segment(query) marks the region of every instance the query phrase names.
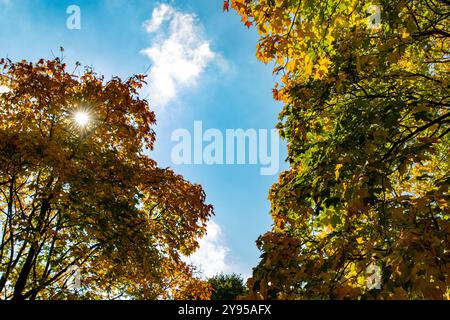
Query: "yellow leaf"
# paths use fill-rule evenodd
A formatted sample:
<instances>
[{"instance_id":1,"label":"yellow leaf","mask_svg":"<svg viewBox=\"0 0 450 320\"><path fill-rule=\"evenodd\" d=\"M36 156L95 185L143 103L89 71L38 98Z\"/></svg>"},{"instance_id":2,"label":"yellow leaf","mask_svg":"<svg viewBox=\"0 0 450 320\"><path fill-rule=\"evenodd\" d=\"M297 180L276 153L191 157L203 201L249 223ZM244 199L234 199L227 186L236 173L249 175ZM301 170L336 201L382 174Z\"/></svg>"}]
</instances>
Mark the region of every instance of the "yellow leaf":
<instances>
[{"instance_id":1,"label":"yellow leaf","mask_svg":"<svg viewBox=\"0 0 450 320\"><path fill-rule=\"evenodd\" d=\"M296 61L294 60L290 60L286 65L286 69L291 72L293 72L295 68L296 64Z\"/></svg>"},{"instance_id":2,"label":"yellow leaf","mask_svg":"<svg viewBox=\"0 0 450 320\"><path fill-rule=\"evenodd\" d=\"M335 168L335 174L336 180L338 180L340 175L340 169L342 168L343 164L339 163L338 163Z\"/></svg>"}]
</instances>

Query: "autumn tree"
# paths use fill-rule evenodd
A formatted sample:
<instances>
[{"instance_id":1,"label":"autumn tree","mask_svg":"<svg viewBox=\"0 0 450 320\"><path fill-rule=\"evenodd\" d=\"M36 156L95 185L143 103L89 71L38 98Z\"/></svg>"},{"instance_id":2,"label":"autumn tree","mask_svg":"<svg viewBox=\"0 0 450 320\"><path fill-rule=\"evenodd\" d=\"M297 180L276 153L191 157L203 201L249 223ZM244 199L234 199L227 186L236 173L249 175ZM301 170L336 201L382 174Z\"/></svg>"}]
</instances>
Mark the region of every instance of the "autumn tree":
<instances>
[{"instance_id":1,"label":"autumn tree","mask_svg":"<svg viewBox=\"0 0 450 320\"><path fill-rule=\"evenodd\" d=\"M195 289L204 285L193 277L191 267L183 262L181 256L191 254L198 246L197 239L205 233L205 224L212 213L212 206L205 204L205 194L199 185L191 184L169 169L161 169L147 154L153 148L155 116L146 100L139 99L138 90L144 83L144 77L139 75L123 81L117 77L107 81L89 68L75 74L66 71L66 66L58 59L48 61L41 60L35 64L24 61L17 63L1 60L0 69L0 298L5 299L66 299L129 298L146 299L183 298L183 291L197 292L202 298L207 298L208 291Z\"/></svg>"},{"instance_id":2,"label":"autumn tree","mask_svg":"<svg viewBox=\"0 0 450 320\"><path fill-rule=\"evenodd\" d=\"M246 287L242 278L240 275L234 273L232 274L220 274L212 277L208 279L208 283L212 286L212 291L211 300L232 300L236 299L246 291Z\"/></svg>"},{"instance_id":3,"label":"autumn tree","mask_svg":"<svg viewBox=\"0 0 450 320\"><path fill-rule=\"evenodd\" d=\"M288 145L289 170L282 173L270 192L271 210L274 224L272 230L259 238L257 244L263 253L261 261L254 271L251 286L253 297L302 299L307 298L337 299L352 298L448 299L450 290L450 242L449 177L450 115L449 70L450 2L442 0L392 1L325 0L321 1L286 0L225 0L224 10L232 8L238 12L246 25L255 27L260 36L256 52L257 58L265 63L274 62L274 71L280 79L273 89L274 98L284 103L278 126ZM379 289L366 286L369 267L379 268L381 276Z\"/></svg>"}]
</instances>

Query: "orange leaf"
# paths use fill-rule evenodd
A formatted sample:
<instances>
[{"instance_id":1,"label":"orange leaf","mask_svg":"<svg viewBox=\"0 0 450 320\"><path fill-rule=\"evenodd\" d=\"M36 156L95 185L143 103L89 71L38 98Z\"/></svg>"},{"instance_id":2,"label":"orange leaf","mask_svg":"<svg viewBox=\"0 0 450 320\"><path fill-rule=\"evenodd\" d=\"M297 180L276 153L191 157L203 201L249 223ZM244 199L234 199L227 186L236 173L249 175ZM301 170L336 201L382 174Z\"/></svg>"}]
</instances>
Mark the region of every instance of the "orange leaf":
<instances>
[{"instance_id":1,"label":"orange leaf","mask_svg":"<svg viewBox=\"0 0 450 320\"><path fill-rule=\"evenodd\" d=\"M230 1L226 0L223 2L223 11L227 11L228 13L229 9L229 2Z\"/></svg>"}]
</instances>

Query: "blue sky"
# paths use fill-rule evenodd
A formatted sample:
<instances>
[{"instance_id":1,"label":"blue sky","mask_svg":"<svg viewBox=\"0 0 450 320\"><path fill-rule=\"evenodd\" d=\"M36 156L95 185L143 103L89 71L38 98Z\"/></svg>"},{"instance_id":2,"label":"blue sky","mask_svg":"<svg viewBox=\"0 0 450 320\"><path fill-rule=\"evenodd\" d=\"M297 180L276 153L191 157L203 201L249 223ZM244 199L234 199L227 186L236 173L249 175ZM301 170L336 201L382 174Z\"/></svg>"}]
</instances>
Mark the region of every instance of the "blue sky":
<instances>
[{"instance_id":1,"label":"blue sky","mask_svg":"<svg viewBox=\"0 0 450 320\"><path fill-rule=\"evenodd\" d=\"M210 226L209 235L201 241L202 247L192 259L207 276L219 272L235 272L248 276L258 261L259 253L255 245L256 237L269 230L271 222L267 197L269 188L277 179L277 175L261 176L259 165L174 165L170 153L176 143L170 140L174 129L184 128L193 133L194 120L202 121L204 129L215 128L223 132L227 129L272 129L276 123L281 106L272 99L271 89L275 80L270 68L255 59L256 30L245 28L234 13L222 13L222 0L155 1L151 0L69 0L0 0L0 57L8 57L12 60L50 58L54 55L59 56L59 46L65 47L64 60L71 67L78 61L83 65L89 65L108 78L114 75L124 78L137 73L150 72L149 85L142 92L157 113L157 141L152 155L162 167L170 167L191 181L202 184L207 195L207 201L214 205L216 214ZM70 5L77 5L81 11L81 30L67 28L67 19L71 16L65 12ZM280 145L280 163L285 159L285 147Z\"/></svg>"}]
</instances>

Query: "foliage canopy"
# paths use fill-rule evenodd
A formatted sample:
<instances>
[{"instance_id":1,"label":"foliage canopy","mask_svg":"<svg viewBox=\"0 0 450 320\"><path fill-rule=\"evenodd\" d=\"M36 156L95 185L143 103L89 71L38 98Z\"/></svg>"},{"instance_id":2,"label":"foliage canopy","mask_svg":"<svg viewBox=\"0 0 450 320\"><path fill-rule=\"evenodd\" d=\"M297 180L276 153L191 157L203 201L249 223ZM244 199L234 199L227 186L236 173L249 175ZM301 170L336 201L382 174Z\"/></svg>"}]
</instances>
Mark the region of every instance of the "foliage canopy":
<instances>
[{"instance_id":1,"label":"foliage canopy","mask_svg":"<svg viewBox=\"0 0 450 320\"><path fill-rule=\"evenodd\" d=\"M3 89L0 99L0 295L7 299L113 298L126 297L151 299L172 297L183 298L186 292L198 298L208 298L207 285L193 277L191 267L183 262L180 258L193 252L198 246L197 239L205 233L205 225L213 211L210 205L205 204L205 194L200 186L189 183L169 169L158 168L156 163L146 155L152 149L155 137L152 127L156 120L146 101L139 98L137 91L143 84L145 77L138 75L123 81L117 78L106 81L88 68L77 76L66 71L65 65L58 59L35 63L1 61L0 85ZM81 279L79 287L73 288L75 271ZM78 112L83 112L83 124L75 121Z\"/></svg>"},{"instance_id":2,"label":"foliage canopy","mask_svg":"<svg viewBox=\"0 0 450 320\"><path fill-rule=\"evenodd\" d=\"M245 292L246 290L242 277L238 275L233 273L234 274L220 274L208 279L208 283L211 285L212 289L211 300L233 300L237 298Z\"/></svg>"},{"instance_id":3,"label":"foliage canopy","mask_svg":"<svg viewBox=\"0 0 450 320\"><path fill-rule=\"evenodd\" d=\"M272 230L259 238L257 244L263 252L261 261L254 271L251 287L254 298L395 298L434 299L449 298L450 269L449 154L450 109L449 70L450 2L437 0L395 1L324 0L232 0L224 3L224 11L230 7L237 11L247 26L254 25L260 36L256 51L257 58L265 63L275 61L274 72L281 76L273 91L274 98L284 102L278 127L288 144L289 170L282 173L270 192L271 208L274 224ZM378 265L382 271L381 288L368 290L366 269L371 265ZM375 5L381 11L381 24L377 25L372 11Z\"/></svg>"}]
</instances>

